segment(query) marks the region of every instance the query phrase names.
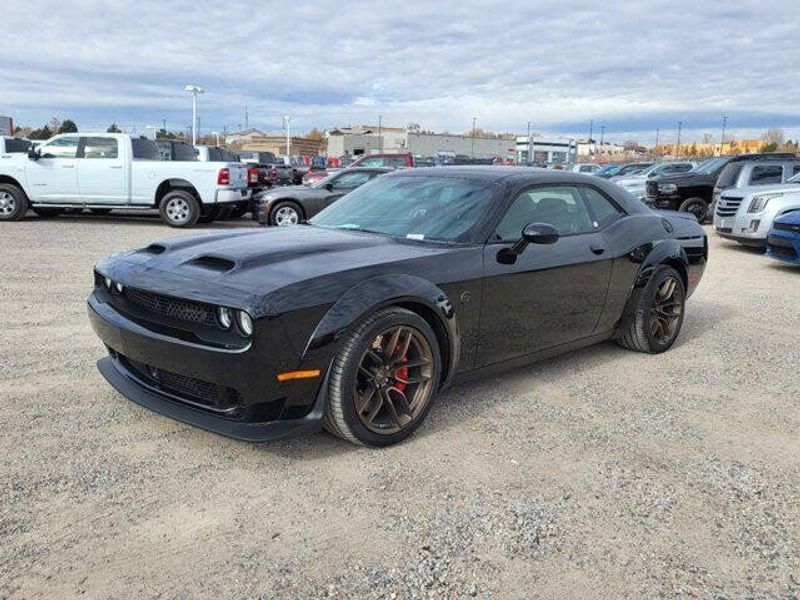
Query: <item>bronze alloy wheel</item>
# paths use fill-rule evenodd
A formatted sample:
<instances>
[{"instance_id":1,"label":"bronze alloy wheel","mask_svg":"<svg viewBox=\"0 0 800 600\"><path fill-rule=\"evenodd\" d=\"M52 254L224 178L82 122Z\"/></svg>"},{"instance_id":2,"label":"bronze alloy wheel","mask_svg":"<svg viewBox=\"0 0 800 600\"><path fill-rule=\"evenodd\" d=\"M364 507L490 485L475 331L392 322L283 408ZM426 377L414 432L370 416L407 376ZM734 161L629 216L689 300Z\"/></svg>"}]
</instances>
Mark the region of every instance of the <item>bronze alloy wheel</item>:
<instances>
[{"instance_id":1,"label":"bronze alloy wheel","mask_svg":"<svg viewBox=\"0 0 800 600\"><path fill-rule=\"evenodd\" d=\"M433 394L433 356L431 347L424 335L412 327L400 325L388 328L378 334L361 357L353 391L356 411L361 422L370 431L383 435L393 434L409 426L425 409Z\"/></svg>"},{"instance_id":2,"label":"bronze alloy wheel","mask_svg":"<svg viewBox=\"0 0 800 600\"><path fill-rule=\"evenodd\" d=\"M658 344L668 344L677 333L684 306L683 287L674 276L669 276L661 283L653 297L651 309L651 332Z\"/></svg>"}]
</instances>

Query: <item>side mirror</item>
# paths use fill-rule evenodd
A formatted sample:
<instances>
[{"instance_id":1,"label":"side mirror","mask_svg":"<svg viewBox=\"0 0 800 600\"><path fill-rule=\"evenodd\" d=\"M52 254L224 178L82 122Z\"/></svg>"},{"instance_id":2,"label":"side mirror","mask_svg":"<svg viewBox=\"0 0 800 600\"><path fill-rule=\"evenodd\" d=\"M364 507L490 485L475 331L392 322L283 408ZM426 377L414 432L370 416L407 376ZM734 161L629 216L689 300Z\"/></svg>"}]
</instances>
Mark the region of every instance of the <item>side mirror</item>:
<instances>
[{"instance_id":1,"label":"side mirror","mask_svg":"<svg viewBox=\"0 0 800 600\"><path fill-rule=\"evenodd\" d=\"M27 150L27 155L30 160L38 160L40 156L39 155L36 148L32 147Z\"/></svg>"},{"instance_id":2,"label":"side mirror","mask_svg":"<svg viewBox=\"0 0 800 600\"><path fill-rule=\"evenodd\" d=\"M324 184L324 188L329 191L333 191L334 188L333 183L329 183L331 182Z\"/></svg>"},{"instance_id":3,"label":"side mirror","mask_svg":"<svg viewBox=\"0 0 800 600\"><path fill-rule=\"evenodd\" d=\"M547 245L556 243L560 237L557 229L551 225L546 223L530 223L524 227L520 238L514 245L509 248L503 248L498 252L497 259L500 263L507 264L512 264L516 262L517 257L523 253L529 244Z\"/></svg>"}]
</instances>

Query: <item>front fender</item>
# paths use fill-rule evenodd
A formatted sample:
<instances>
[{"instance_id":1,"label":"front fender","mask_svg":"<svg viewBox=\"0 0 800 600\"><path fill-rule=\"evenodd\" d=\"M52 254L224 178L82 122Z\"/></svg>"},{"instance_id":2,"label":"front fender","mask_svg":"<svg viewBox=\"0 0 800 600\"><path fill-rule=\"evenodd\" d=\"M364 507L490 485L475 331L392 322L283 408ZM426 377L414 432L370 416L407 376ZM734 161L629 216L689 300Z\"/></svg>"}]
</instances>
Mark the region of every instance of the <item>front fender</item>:
<instances>
[{"instance_id":1,"label":"front fender","mask_svg":"<svg viewBox=\"0 0 800 600\"><path fill-rule=\"evenodd\" d=\"M399 304L422 309L421 316L427 320L436 319L431 325L437 333L444 333L447 339L439 346L444 346L443 383L449 382L456 370L460 352L460 335L453 303L442 289L429 281L417 276L405 274L379 275L359 283L343 294L322 318L307 343L303 355L303 360L312 360L316 354L334 355L342 341L343 336L367 315L385 307Z\"/></svg>"}]
</instances>

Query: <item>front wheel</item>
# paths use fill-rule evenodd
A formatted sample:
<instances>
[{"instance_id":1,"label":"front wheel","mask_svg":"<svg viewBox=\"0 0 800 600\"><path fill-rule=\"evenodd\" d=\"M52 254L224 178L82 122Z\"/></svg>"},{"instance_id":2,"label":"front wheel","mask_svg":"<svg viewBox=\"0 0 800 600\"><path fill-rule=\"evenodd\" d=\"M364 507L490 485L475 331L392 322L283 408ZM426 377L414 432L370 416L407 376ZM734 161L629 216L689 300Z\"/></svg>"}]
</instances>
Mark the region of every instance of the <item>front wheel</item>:
<instances>
[{"instance_id":1,"label":"front wheel","mask_svg":"<svg viewBox=\"0 0 800 600\"><path fill-rule=\"evenodd\" d=\"M190 193L183 191L174 191L168 193L162 200L159 209L160 215L163 221L169 226L179 228L186 228L191 227L196 224L200 216L200 207L196 198Z\"/></svg>"},{"instance_id":2,"label":"front wheel","mask_svg":"<svg viewBox=\"0 0 800 600\"><path fill-rule=\"evenodd\" d=\"M687 212L694 215L699 223L703 223L706 219L708 214L708 204L701 198L694 197L686 200L680 205L679 210L681 212Z\"/></svg>"},{"instance_id":3,"label":"front wheel","mask_svg":"<svg viewBox=\"0 0 800 600\"><path fill-rule=\"evenodd\" d=\"M430 325L416 313L400 308L388 308L365 318L347 338L332 363L328 388L328 402L324 419L326 429L337 436L357 444L378 447L392 445L405 439L421 424L428 412L439 385L441 373L441 361L438 341Z\"/></svg>"},{"instance_id":4,"label":"front wheel","mask_svg":"<svg viewBox=\"0 0 800 600\"><path fill-rule=\"evenodd\" d=\"M24 192L17 186L10 184L0 184L0 221L17 221L23 219L28 209L28 201Z\"/></svg>"},{"instance_id":5,"label":"front wheel","mask_svg":"<svg viewBox=\"0 0 800 600\"><path fill-rule=\"evenodd\" d=\"M270 214L270 223L275 226L285 226L296 225L301 221L302 215L301 210L298 205L293 202L286 201L275 204Z\"/></svg>"},{"instance_id":6,"label":"front wheel","mask_svg":"<svg viewBox=\"0 0 800 600\"><path fill-rule=\"evenodd\" d=\"M617 340L618 344L626 349L653 354L664 352L672 346L681 330L684 314L686 293L682 277L673 267L661 266L654 274L641 296L626 330Z\"/></svg>"}]
</instances>

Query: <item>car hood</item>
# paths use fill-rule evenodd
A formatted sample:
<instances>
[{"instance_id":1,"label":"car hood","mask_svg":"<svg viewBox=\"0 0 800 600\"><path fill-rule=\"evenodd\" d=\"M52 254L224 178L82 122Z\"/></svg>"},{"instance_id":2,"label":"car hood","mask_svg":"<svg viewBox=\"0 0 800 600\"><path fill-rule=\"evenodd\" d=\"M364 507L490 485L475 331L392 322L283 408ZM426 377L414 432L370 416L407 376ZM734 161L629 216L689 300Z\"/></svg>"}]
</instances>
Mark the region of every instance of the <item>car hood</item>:
<instances>
[{"instance_id":1,"label":"car hood","mask_svg":"<svg viewBox=\"0 0 800 600\"><path fill-rule=\"evenodd\" d=\"M115 282L160 294L248 310L255 317L281 313L287 304L301 305L303 293L310 293L312 280L314 304L335 300L342 293L342 287L387 271L394 263L398 273L414 273L413 261L453 251L453 247L445 244L401 240L382 235L306 226L260 229L241 229L225 232L175 237L159 241L146 247L113 256L97 264L97 270Z\"/></svg>"},{"instance_id":2,"label":"car hood","mask_svg":"<svg viewBox=\"0 0 800 600\"><path fill-rule=\"evenodd\" d=\"M722 189L721 194L727 197L743 198L749 195L759 193L774 193L795 194L800 193L800 184L792 184L783 183L758 186L752 186L741 188Z\"/></svg>"},{"instance_id":3,"label":"car hood","mask_svg":"<svg viewBox=\"0 0 800 600\"><path fill-rule=\"evenodd\" d=\"M796 210L785 214L775 219L773 223L777 223L789 225L796 225L800 226L800 210Z\"/></svg>"},{"instance_id":4,"label":"car hood","mask_svg":"<svg viewBox=\"0 0 800 600\"><path fill-rule=\"evenodd\" d=\"M673 183L677 185L713 185L716 181L718 175L698 173L689 171L684 173L675 173L663 175L649 179L649 181L654 181L660 183Z\"/></svg>"}]
</instances>

